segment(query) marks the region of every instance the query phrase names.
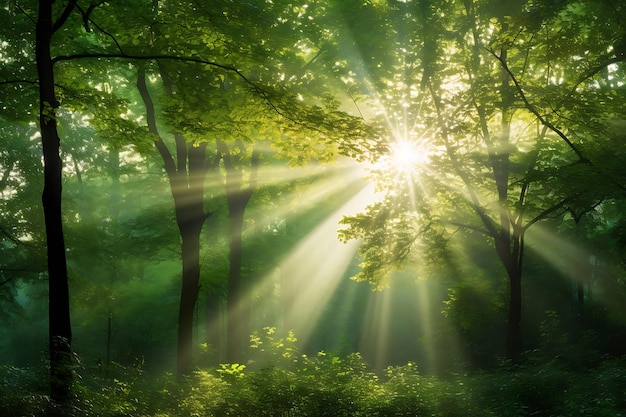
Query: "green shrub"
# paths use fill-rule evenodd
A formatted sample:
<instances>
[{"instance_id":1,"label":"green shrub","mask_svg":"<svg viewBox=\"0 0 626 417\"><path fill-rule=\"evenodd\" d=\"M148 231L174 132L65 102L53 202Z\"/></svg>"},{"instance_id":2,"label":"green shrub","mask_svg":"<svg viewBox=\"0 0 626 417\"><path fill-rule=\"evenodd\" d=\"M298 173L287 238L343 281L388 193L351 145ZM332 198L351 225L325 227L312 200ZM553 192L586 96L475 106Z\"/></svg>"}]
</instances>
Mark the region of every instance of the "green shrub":
<instances>
[{"instance_id":1,"label":"green shrub","mask_svg":"<svg viewBox=\"0 0 626 417\"><path fill-rule=\"evenodd\" d=\"M505 365L492 371L471 375L454 375L439 377L422 375L414 363L389 368L381 375L374 374L358 353L342 356L322 352L312 357L298 354L292 342L284 343L271 334L274 344L262 354L274 358L270 361L257 356L258 362L246 366L239 364L224 364L217 368L200 369L183 379L172 374L150 375L140 368L116 366L108 375L82 368L77 369L72 402L64 412L64 416L99 417L127 416L138 417L216 417L237 416L282 417L328 416L373 417L401 416L486 417L564 416L573 417L617 417L626 409L626 358L605 360L600 366L589 369L571 369L556 360L542 363L534 362L521 366ZM0 415L21 416L46 416L52 408L47 394L46 371L4 366L0 368Z\"/></svg>"}]
</instances>

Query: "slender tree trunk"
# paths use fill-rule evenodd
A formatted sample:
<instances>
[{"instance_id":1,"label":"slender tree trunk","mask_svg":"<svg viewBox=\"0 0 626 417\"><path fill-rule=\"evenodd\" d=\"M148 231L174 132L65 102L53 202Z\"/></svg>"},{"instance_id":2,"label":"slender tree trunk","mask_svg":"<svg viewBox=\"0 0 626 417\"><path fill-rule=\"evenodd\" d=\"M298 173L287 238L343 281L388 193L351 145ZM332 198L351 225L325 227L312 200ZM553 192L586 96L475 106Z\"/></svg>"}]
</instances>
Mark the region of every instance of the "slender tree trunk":
<instances>
[{"instance_id":1,"label":"slender tree trunk","mask_svg":"<svg viewBox=\"0 0 626 417\"><path fill-rule=\"evenodd\" d=\"M59 105L55 95L54 74L50 50L53 32L52 13L52 0L40 0L36 32L36 58L39 81L40 119L40 126L44 163L44 187L42 199L45 222L47 245L49 292L49 334L50 378L51 399L60 404L69 398L72 379L71 329L68 281L61 206L62 188L62 165L59 153L60 144L55 113Z\"/></svg>"},{"instance_id":2,"label":"slender tree trunk","mask_svg":"<svg viewBox=\"0 0 626 417\"><path fill-rule=\"evenodd\" d=\"M511 243L510 238L506 239L498 238L495 243L497 255L505 268L509 281L509 307L507 323L506 344L506 357L515 363L519 360L521 349L521 337L522 291L521 282L522 276L521 263L519 259L517 250L511 251ZM516 243L513 247L519 247Z\"/></svg>"},{"instance_id":3,"label":"slender tree trunk","mask_svg":"<svg viewBox=\"0 0 626 417\"><path fill-rule=\"evenodd\" d=\"M227 360L230 362L237 362L241 356L246 328L246 322L243 309L242 300L241 279L242 257L242 237L244 213L247 200L238 194L233 195L227 195L229 211L229 230L230 234L229 247L229 270L227 303L228 307L227 324Z\"/></svg>"},{"instance_id":4,"label":"slender tree trunk","mask_svg":"<svg viewBox=\"0 0 626 417\"><path fill-rule=\"evenodd\" d=\"M182 238L181 247L182 272L177 341L177 375L185 375L191 371L193 343L193 327L194 313L199 291L200 265L200 235L205 221L210 214L204 211L204 189L205 177L210 166L206 158L206 143L202 143L197 146L187 143L182 135L174 134L176 153L176 161L159 135L157 127L154 106L145 81L145 71L139 67L137 86L146 107L146 118L149 130L159 138L154 143L163 160L174 202L177 224ZM172 93L171 81L161 69L160 73L167 95Z\"/></svg>"},{"instance_id":5,"label":"slender tree trunk","mask_svg":"<svg viewBox=\"0 0 626 417\"><path fill-rule=\"evenodd\" d=\"M182 264L183 266L181 292L178 321L177 350L177 374L184 375L190 372L192 363L193 339L193 329L194 313L199 291L200 266L199 264L200 242L200 234L202 227L202 223L188 221L178 222L182 237L181 252ZM182 210L177 204L176 210L177 214Z\"/></svg>"},{"instance_id":6,"label":"slender tree trunk","mask_svg":"<svg viewBox=\"0 0 626 417\"><path fill-rule=\"evenodd\" d=\"M514 266L509 276L510 289L509 304L509 310L507 326L506 345L506 357L514 363L519 362L522 347L521 332L522 302L522 288L521 284L522 278L521 270Z\"/></svg>"},{"instance_id":7,"label":"slender tree trunk","mask_svg":"<svg viewBox=\"0 0 626 417\"><path fill-rule=\"evenodd\" d=\"M227 204L229 211L229 229L230 233L229 246L229 272L227 302L227 358L229 362L237 362L244 347L243 343L248 332L249 315L244 312L243 293L241 286L242 252L242 239L244 216L245 210L256 187L256 179L260 156L259 151L253 150L250 162L250 176L248 186L244 185L242 166L236 166L235 161L240 162L238 157L231 155L227 145L221 141L218 141L218 149L220 150L226 171L226 178L225 183ZM243 144L238 141L238 145L243 151Z\"/></svg>"},{"instance_id":8,"label":"slender tree trunk","mask_svg":"<svg viewBox=\"0 0 626 417\"><path fill-rule=\"evenodd\" d=\"M193 347L193 330L194 314L199 292L200 268L200 237L204 223L208 216L204 210L204 179L207 173L206 154L206 142L196 146L187 143L182 135L175 134L178 163L178 171L174 180L170 181L172 194L174 199L177 224L182 238L181 249L182 273L181 295L179 309L177 347L178 345L177 364L177 374L182 375L188 374L191 370ZM166 87L167 91L172 91Z\"/></svg>"},{"instance_id":9,"label":"slender tree trunk","mask_svg":"<svg viewBox=\"0 0 626 417\"><path fill-rule=\"evenodd\" d=\"M508 203L509 196L508 191L510 176L510 120L512 113L511 107L514 101L514 95L507 72L501 68L501 82L500 93L501 97L500 128L493 145L489 150L489 154L498 193L500 216L499 238L501 243L496 243L496 250L507 272L509 280L509 307L506 340L506 357L516 364L519 360L521 351L522 281L522 265L520 257L523 253L521 249L521 237L514 230L514 223ZM500 56L503 62L507 61L508 55L507 49L501 49ZM507 28L507 22L501 17L503 28Z\"/></svg>"}]
</instances>

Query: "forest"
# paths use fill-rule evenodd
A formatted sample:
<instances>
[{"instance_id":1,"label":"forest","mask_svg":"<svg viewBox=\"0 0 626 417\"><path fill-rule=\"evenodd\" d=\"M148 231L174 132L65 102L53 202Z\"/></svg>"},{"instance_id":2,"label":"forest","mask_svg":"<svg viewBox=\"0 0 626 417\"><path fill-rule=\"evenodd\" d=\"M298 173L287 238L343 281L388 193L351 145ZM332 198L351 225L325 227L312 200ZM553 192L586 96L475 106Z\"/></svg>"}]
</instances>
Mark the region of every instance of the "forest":
<instances>
[{"instance_id":1,"label":"forest","mask_svg":"<svg viewBox=\"0 0 626 417\"><path fill-rule=\"evenodd\" d=\"M0 416L512 416L622 416L626 405L626 3L619 0L3 0L0 9Z\"/></svg>"}]
</instances>

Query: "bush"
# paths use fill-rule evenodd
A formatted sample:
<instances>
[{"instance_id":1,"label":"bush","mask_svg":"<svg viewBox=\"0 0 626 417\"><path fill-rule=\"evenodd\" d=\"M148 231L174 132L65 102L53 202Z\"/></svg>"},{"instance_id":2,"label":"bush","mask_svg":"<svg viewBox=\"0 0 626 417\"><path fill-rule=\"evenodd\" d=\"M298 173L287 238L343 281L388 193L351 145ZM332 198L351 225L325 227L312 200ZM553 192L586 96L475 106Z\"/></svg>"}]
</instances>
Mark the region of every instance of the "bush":
<instances>
[{"instance_id":1,"label":"bush","mask_svg":"<svg viewBox=\"0 0 626 417\"><path fill-rule=\"evenodd\" d=\"M47 374L27 368L20 368L12 366L2 366L0 369L0 415L5 416L16 416L43 415L49 403L46 381L48 380Z\"/></svg>"}]
</instances>

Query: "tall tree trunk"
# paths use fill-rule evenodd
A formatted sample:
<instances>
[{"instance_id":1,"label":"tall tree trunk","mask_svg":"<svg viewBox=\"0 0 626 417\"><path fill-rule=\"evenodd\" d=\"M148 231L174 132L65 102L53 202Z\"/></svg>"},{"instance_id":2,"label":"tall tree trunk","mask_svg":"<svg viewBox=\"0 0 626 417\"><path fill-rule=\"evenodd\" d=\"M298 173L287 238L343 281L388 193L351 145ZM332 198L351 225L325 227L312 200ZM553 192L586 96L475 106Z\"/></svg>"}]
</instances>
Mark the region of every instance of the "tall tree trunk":
<instances>
[{"instance_id":1,"label":"tall tree trunk","mask_svg":"<svg viewBox=\"0 0 626 417\"><path fill-rule=\"evenodd\" d=\"M182 135L174 134L176 153L176 162L165 143L159 135L157 127L154 106L145 81L145 71L139 67L137 86L146 107L146 119L150 132L156 135L155 145L163 160L174 202L176 219L182 240L181 245L182 274L177 337L177 375L183 375L189 373L191 369L192 359L194 311L199 293L200 263L200 235L205 221L210 214L204 211L204 185L207 172L211 165L206 158L206 143L201 143L197 146L187 143ZM171 81L161 69L161 75L166 92L171 95L172 89Z\"/></svg>"},{"instance_id":2,"label":"tall tree trunk","mask_svg":"<svg viewBox=\"0 0 626 417\"><path fill-rule=\"evenodd\" d=\"M519 361L522 347L521 332L522 302L522 272L520 259L514 254L508 253L498 250L499 255L502 262L506 269L509 280L509 307L507 323L506 344L506 357L514 363ZM503 240L502 244L510 245L510 241L504 242Z\"/></svg>"},{"instance_id":3,"label":"tall tree trunk","mask_svg":"<svg viewBox=\"0 0 626 417\"><path fill-rule=\"evenodd\" d=\"M72 334L71 329L68 281L61 206L62 190L62 163L59 155L60 141L57 129L56 110L59 105L55 95L54 74L51 52L51 39L56 25L62 24L62 21L57 21L54 27L52 21L52 0L40 0L36 31L36 58L39 83L40 117L40 126L44 163L44 185L42 200L45 222L47 245L49 293L49 343L50 365L50 391L52 400L60 404L69 398L72 375L71 364L72 360L71 347Z\"/></svg>"},{"instance_id":4,"label":"tall tree trunk","mask_svg":"<svg viewBox=\"0 0 626 417\"><path fill-rule=\"evenodd\" d=\"M174 178L170 178L171 189L174 200L176 219L182 239L181 246L182 275L181 294L179 309L177 345L177 373L182 376L191 372L193 344L193 330L194 314L199 292L200 268L200 237L204 223L208 216L204 209L204 185L208 167L206 160L206 143L202 143L196 146L188 143L182 135L174 134L178 161L178 171ZM167 94L171 94L171 88L165 80Z\"/></svg>"},{"instance_id":5,"label":"tall tree trunk","mask_svg":"<svg viewBox=\"0 0 626 417\"><path fill-rule=\"evenodd\" d=\"M485 109L480 103L475 103L484 142L486 146L498 197L499 209L499 222L493 222L480 205L469 181L460 174L473 197L474 209L481 219L489 236L493 238L496 253L507 273L509 284L509 306L505 347L507 359L518 362L521 351L521 334L522 296L521 280L522 276L523 240L522 213L511 214L508 201L508 191L510 176L510 120L515 97L508 74L505 70L501 68L499 92L501 96L500 113L500 131L495 135L491 134ZM481 45L480 34L473 24L472 33L473 39L472 56L470 64L473 74L481 73ZM470 1L463 1L468 18L476 22L475 4ZM508 24L503 14L497 14L504 31ZM502 48L500 58L504 63L507 59L507 49ZM517 216L517 222L511 220Z\"/></svg>"},{"instance_id":6,"label":"tall tree trunk","mask_svg":"<svg viewBox=\"0 0 626 417\"><path fill-rule=\"evenodd\" d=\"M181 250L182 266L182 277L181 294L179 308L178 324L177 347L177 372L180 376L190 373L192 362L193 340L193 329L194 313L199 291L200 266L199 262L200 244L200 236L203 220L197 219L195 221L187 219L181 219L181 212L186 209L181 209L180 204L176 204L176 211L178 223L182 238Z\"/></svg>"},{"instance_id":7,"label":"tall tree trunk","mask_svg":"<svg viewBox=\"0 0 626 417\"><path fill-rule=\"evenodd\" d=\"M244 312L243 295L241 284L242 254L242 239L244 216L245 210L256 187L256 176L259 164L260 154L256 151L252 152L250 164L250 177L248 185L244 185L243 176L243 169L235 163L234 159L240 159L231 155L227 145L218 140L218 144L226 170L226 178L225 183L227 204L229 211L229 269L227 303L227 361L237 363L243 350L249 316ZM243 144L238 141L238 146L243 150Z\"/></svg>"},{"instance_id":8,"label":"tall tree trunk","mask_svg":"<svg viewBox=\"0 0 626 417\"><path fill-rule=\"evenodd\" d=\"M508 74L502 67L500 71L501 81L500 93L501 99L500 120L500 130L491 143L487 142L488 151L498 195L500 224L498 234L494 236L496 251L507 273L509 280L509 307L506 340L506 357L515 363L520 359L521 347L522 286L521 288L522 270L521 257L523 253L522 246L523 242L522 235L515 227L508 201L509 196L508 191L510 176L510 121L512 114L511 108L514 101L514 93L511 87ZM500 59L506 63L508 56L507 49L503 48L500 53ZM500 19L504 30L509 26L502 15Z\"/></svg>"},{"instance_id":9,"label":"tall tree trunk","mask_svg":"<svg viewBox=\"0 0 626 417\"><path fill-rule=\"evenodd\" d=\"M228 206L229 210L229 230L230 234L229 243L229 266L227 303L228 307L227 324L227 360L230 362L237 362L241 356L246 328L242 300L241 279L242 257L242 238L245 203L239 194L227 195Z\"/></svg>"},{"instance_id":10,"label":"tall tree trunk","mask_svg":"<svg viewBox=\"0 0 626 417\"><path fill-rule=\"evenodd\" d=\"M508 278L510 278L510 303L507 327L506 348L506 357L515 363L519 361L521 350L521 327L522 305L521 270Z\"/></svg>"}]
</instances>

